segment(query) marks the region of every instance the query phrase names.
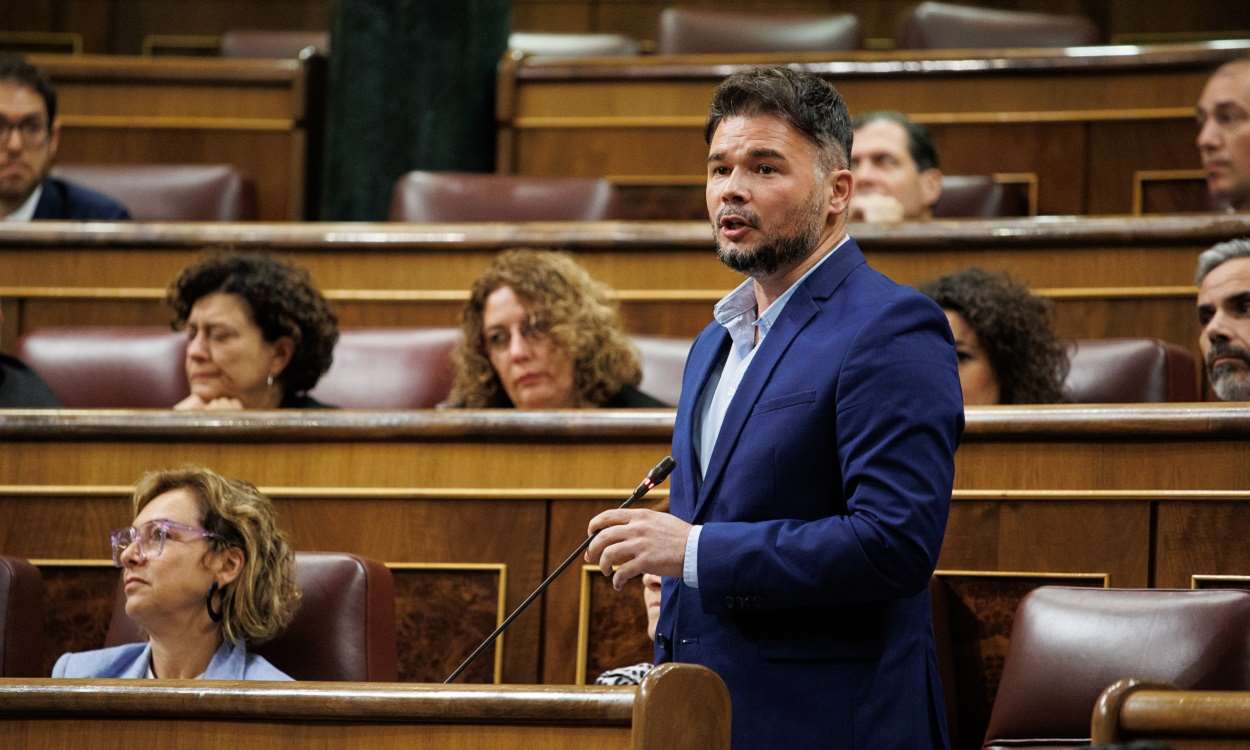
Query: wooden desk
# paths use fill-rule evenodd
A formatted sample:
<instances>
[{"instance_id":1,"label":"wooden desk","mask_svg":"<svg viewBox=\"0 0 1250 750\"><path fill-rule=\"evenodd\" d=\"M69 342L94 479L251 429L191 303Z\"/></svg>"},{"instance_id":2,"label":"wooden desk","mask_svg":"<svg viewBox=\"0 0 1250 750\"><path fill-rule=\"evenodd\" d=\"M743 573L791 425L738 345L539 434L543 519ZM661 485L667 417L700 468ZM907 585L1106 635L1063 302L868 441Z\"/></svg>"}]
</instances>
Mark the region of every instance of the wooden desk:
<instances>
[{"instance_id":1,"label":"wooden desk","mask_svg":"<svg viewBox=\"0 0 1250 750\"><path fill-rule=\"evenodd\" d=\"M264 60L86 55L30 55L30 62L47 72L57 87L62 131L58 160L64 163L132 163L136 164L231 163L255 185L260 220L303 220L319 187L316 174L321 129L320 104L324 95L324 60Z\"/></svg>"},{"instance_id":2,"label":"wooden desk","mask_svg":"<svg viewBox=\"0 0 1250 750\"><path fill-rule=\"evenodd\" d=\"M773 55L700 55L583 59L530 58L505 60L500 69L498 91L498 172L515 174L605 176L631 192L631 204L646 204L637 218L694 218L686 212L674 215L673 205L699 207L705 168L704 125L713 88L727 75L759 64L797 64L834 82L854 113L883 109L902 110L931 129L944 171L954 174L1028 173L1037 177L1040 214L1126 214L1132 212L1134 183L1150 187L1149 173L1198 168L1192 109L1210 72L1222 62L1246 55L1250 40L1205 43L1034 50L852 52Z\"/></svg>"},{"instance_id":3,"label":"wooden desk","mask_svg":"<svg viewBox=\"0 0 1250 750\"><path fill-rule=\"evenodd\" d=\"M94 224L42 223L0 228L0 298L5 318L0 343L11 353L20 333L36 328L76 325L163 325L170 319L163 304L164 288L201 249L227 247L278 251L305 266L335 305L342 326L455 326L469 285L498 251L515 246L548 247L570 251L597 277L613 287L632 333L693 337L710 319L712 304L742 279L715 259L705 222L607 222L595 223L420 225L372 224ZM1198 253L1217 242L1250 233L1250 215L1132 218L1061 218L921 223L890 229L861 225L851 227L875 267L902 283L916 284L968 266L1007 271L1056 303L1056 332L1065 337L1155 336L1195 350L1198 330L1194 314L1193 271Z\"/></svg>"},{"instance_id":4,"label":"wooden desk","mask_svg":"<svg viewBox=\"0 0 1250 750\"><path fill-rule=\"evenodd\" d=\"M0 744L7 748L75 747L81 749L164 746L183 748L214 748L231 745L253 748L462 748L552 750L592 747L649 750L729 747L730 701L723 681L708 669L689 665L669 665L652 673L640 688L410 685L350 683L277 683L198 681L0 679Z\"/></svg>"}]
</instances>

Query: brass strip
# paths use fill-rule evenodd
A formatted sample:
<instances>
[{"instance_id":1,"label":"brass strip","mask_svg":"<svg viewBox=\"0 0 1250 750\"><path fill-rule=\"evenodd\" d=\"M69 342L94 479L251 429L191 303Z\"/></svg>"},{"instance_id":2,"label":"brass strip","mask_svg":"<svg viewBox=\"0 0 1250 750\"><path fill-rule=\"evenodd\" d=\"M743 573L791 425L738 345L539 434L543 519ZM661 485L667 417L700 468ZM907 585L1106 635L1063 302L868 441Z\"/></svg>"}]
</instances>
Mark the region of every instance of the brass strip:
<instances>
[{"instance_id":1,"label":"brass strip","mask_svg":"<svg viewBox=\"0 0 1250 750\"><path fill-rule=\"evenodd\" d=\"M632 488L479 488L377 487L370 488L350 487L260 487L262 492L275 499L296 499L305 498L359 500L382 499L443 500L595 500L618 501L630 494ZM99 497L129 497L133 488L129 486L98 485L0 485L0 497L64 497L68 499ZM669 487L657 487L648 494L650 499L668 498Z\"/></svg>"},{"instance_id":2,"label":"brass strip","mask_svg":"<svg viewBox=\"0 0 1250 750\"><path fill-rule=\"evenodd\" d=\"M127 115L87 115L63 114L58 117L63 128L79 129L120 129L131 130L152 129L175 130L199 130L285 132L294 131L299 127L294 120L286 118L262 118L171 116Z\"/></svg>"}]
</instances>

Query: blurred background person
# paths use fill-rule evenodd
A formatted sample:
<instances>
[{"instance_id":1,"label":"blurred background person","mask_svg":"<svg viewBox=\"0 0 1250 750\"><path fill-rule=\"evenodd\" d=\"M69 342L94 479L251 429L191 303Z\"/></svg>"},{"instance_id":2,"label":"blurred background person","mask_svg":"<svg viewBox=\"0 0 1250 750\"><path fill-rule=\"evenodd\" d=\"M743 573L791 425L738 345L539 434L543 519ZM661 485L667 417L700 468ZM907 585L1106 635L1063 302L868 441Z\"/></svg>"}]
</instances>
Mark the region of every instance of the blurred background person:
<instances>
[{"instance_id":1,"label":"blurred background person","mask_svg":"<svg viewBox=\"0 0 1250 750\"><path fill-rule=\"evenodd\" d=\"M912 121L899 111L875 111L853 118L853 136L851 158L851 168L855 178L855 187L851 205L851 220L875 223L898 223L907 221L931 219L933 206L941 195L942 174L938 167L938 157L928 129Z\"/></svg>"},{"instance_id":2,"label":"blurred background person","mask_svg":"<svg viewBox=\"0 0 1250 750\"><path fill-rule=\"evenodd\" d=\"M45 382L38 375L19 359L0 353L0 408L58 408L60 404ZM0 310L0 325L5 318Z\"/></svg>"},{"instance_id":3,"label":"blurred background person","mask_svg":"<svg viewBox=\"0 0 1250 750\"><path fill-rule=\"evenodd\" d=\"M29 221L33 219L86 220L117 220L130 218L126 208L112 198L64 180L49 176L59 145L60 123L57 117L57 94L48 77L41 71L17 58L6 56L0 59L0 216L5 221Z\"/></svg>"},{"instance_id":4,"label":"blurred background person","mask_svg":"<svg viewBox=\"0 0 1250 750\"><path fill-rule=\"evenodd\" d=\"M1062 386L1070 365L1065 348L1052 332L1050 305L1004 274L989 273L976 267L943 276L920 287L920 291L938 303L947 315L955 340L961 386L965 405L1057 403L1063 399Z\"/></svg>"},{"instance_id":5,"label":"blurred background person","mask_svg":"<svg viewBox=\"0 0 1250 750\"><path fill-rule=\"evenodd\" d=\"M462 339L453 353L455 377L448 405L467 408L512 407L527 409L599 407L612 408L661 407L666 405L636 388L642 376L639 354L622 329L617 307L609 300L605 286L596 281L566 253L519 249L500 253L474 283L462 317Z\"/></svg>"},{"instance_id":6,"label":"blurred background person","mask_svg":"<svg viewBox=\"0 0 1250 750\"><path fill-rule=\"evenodd\" d=\"M229 253L208 256L182 271L167 291L167 301L175 313L173 327L187 332L185 364L191 395L173 407L179 410L218 409L328 408L307 394L331 365L334 346L338 339L337 319L306 270L260 253Z\"/></svg>"},{"instance_id":7,"label":"blurred background person","mask_svg":"<svg viewBox=\"0 0 1250 750\"><path fill-rule=\"evenodd\" d=\"M1196 141L1202 162L1210 200L1216 209L1230 211L1250 211L1250 59L1242 59L1223 64L1208 80L1195 108L1199 130Z\"/></svg>"},{"instance_id":8,"label":"blurred background person","mask_svg":"<svg viewBox=\"0 0 1250 750\"><path fill-rule=\"evenodd\" d=\"M1250 401L1250 237L1219 243L1199 255L1196 278L1199 289L1197 300L1197 317L1202 328L1199 345L1211 390L1221 401Z\"/></svg>"},{"instance_id":9,"label":"blurred background person","mask_svg":"<svg viewBox=\"0 0 1250 750\"><path fill-rule=\"evenodd\" d=\"M202 467L150 472L140 479L132 495L133 525L110 534L113 561L122 570L126 613L147 632L148 641L61 655L54 667L52 677L77 677L258 680L291 680L261 656L249 653L247 646L273 638L291 621L299 597L294 578L294 555L284 534L278 527L272 502L247 482L228 479Z\"/></svg>"}]
</instances>

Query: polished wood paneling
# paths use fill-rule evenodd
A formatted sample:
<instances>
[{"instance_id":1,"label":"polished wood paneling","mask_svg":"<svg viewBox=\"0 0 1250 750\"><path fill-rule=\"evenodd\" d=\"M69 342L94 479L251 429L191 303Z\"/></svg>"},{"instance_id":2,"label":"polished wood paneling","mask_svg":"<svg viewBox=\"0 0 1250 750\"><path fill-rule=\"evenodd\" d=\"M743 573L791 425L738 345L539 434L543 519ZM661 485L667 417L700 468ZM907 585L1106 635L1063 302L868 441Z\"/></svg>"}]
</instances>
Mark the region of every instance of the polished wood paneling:
<instances>
[{"instance_id":1,"label":"polished wood paneling","mask_svg":"<svg viewBox=\"0 0 1250 750\"><path fill-rule=\"evenodd\" d=\"M261 748L462 748L516 749L594 747L645 750L692 747L726 750L729 746L730 699L722 681L709 670L691 665L668 665L652 674L641 689L568 687L391 685L350 683L257 683L214 681L182 681L0 680L0 742L7 748L77 747L86 749L157 745L204 748L238 745Z\"/></svg>"},{"instance_id":2,"label":"polished wood paneling","mask_svg":"<svg viewBox=\"0 0 1250 750\"><path fill-rule=\"evenodd\" d=\"M29 60L47 71L57 86L62 133L58 158L63 163L145 164L230 163L255 185L260 220L297 220L305 217L305 190L313 175L308 174L310 135L321 128L313 87L321 85L320 60L234 60L191 58L150 58L91 55L32 55Z\"/></svg>"},{"instance_id":3,"label":"polished wood paneling","mask_svg":"<svg viewBox=\"0 0 1250 750\"><path fill-rule=\"evenodd\" d=\"M499 250L517 246L550 247L571 251L588 270L613 288L631 333L693 337L710 320L712 304L742 278L716 261L705 222L609 222L591 223L436 225L350 224L122 224L105 227L51 223L0 229L0 266L8 271L0 286L5 315L2 347L12 352L18 334L37 328L76 325L163 325L170 319L163 305L164 287L201 249L229 247L273 250L307 267L338 310L342 326L453 326L473 280ZM1213 215L1178 217L1033 219L929 222L890 229L859 224L851 228L873 266L902 283L915 284L970 266L1008 272L1054 302L1056 331L1063 337L1155 336L1192 349L1199 331L1193 315L1193 268L1198 253L1218 241L1250 233L1250 217Z\"/></svg>"},{"instance_id":4,"label":"polished wood paneling","mask_svg":"<svg viewBox=\"0 0 1250 750\"><path fill-rule=\"evenodd\" d=\"M1250 742L1250 691L1199 691L1179 690L1170 686L1132 678L1124 678L1105 689L1095 704L1091 724L1091 740L1095 746L1163 746L1186 750L1234 750L1247 747Z\"/></svg>"},{"instance_id":5,"label":"polished wood paneling","mask_svg":"<svg viewBox=\"0 0 1250 750\"><path fill-rule=\"evenodd\" d=\"M500 112L499 172L522 174L626 177L636 188L650 179L659 187L705 174L703 126L712 89L726 74L755 64L796 63L835 82L852 112L898 108L932 128L944 169L954 174L1037 173L1040 214L1130 213L1134 173L1139 170L1196 169L1199 160L1193 142L1192 108L1210 71L1221 62L1246 54L1250 41L1212 44L1142 46L1129 55L1120 47L1070 54L1067 50L862 52L785 55L698 55L576 60L534 58L501 67L499 87L509 105ZM675 214L658 214L647 218L674 218Z\"/></svg>"}]
</instances>

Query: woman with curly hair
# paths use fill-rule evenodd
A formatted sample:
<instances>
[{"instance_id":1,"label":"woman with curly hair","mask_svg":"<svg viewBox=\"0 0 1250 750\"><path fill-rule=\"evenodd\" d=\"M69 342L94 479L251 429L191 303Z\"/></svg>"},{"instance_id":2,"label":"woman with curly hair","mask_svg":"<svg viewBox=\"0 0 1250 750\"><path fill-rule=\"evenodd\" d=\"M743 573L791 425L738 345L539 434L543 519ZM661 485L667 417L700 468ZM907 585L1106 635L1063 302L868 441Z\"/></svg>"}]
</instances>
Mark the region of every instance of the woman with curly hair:
<instances>
[{"instance_id":1,"label":"woman with curly hair","mask_svg":"<svg viewBox=\"0 0 1250 750\"><path fill-rule=\"evenodd\" d=\"M1004 274L989 273L977 267L944 276L920 287L920 291L936 301L946 312L955 340L960 378L965 405L1054 403L1063 400L1062 386L1069 367L1069 359L1064 347L1050 328L1050 305Z\"/></svg>"},{"instance_id":2,"label":"woman with curly hair","mask_svg":"<svg viewBox=\"0 0 1250 750\"><path fill-rule=\"evenodd\" d=\"M228 479L200 466L148 473L139 480L132 495L133 525L110 533L113 563L121 568L126 614L141 626L148 641L62 655L54 666L53 677L155 677L173 679L287 680L291 679L262 657L248 652L247 645L261 643L277 635L292 619L299 596L294 577L294 555L283 532L278 528L272 502L249 483Z\"/></svg>"},{"instance_id":3,"label":"woman with curly hair","mask_svg":"<svg viewBox=\"0 0 1250 750\"><path fill-rule=\"evenodd\" d=\"M606 290L566 253L520 249L500 253L474 283L462 317L462 339L453 354L455 376L449 405L469 408L514 407L527 409L597 407L618 408L666 406L636 388L642 377L638 354L621 329L618 313L607 297Z\"/></svg>"},{"instance_id":4,"label":"woman with curly hair","mask_svg":"<svg viewBox=\"0 0 1250 750\"><path fill-rule=\"evenodd\" d=\"M173 407L179 410L220 409L327 408L306 394L329 368L338 334L336 317L305 270L260 253L227 253L209 256L183 270L167 291L167 302L175 311L174 329L187 331L185 366L191 394Z\"/></svg>"}]
</instances>

